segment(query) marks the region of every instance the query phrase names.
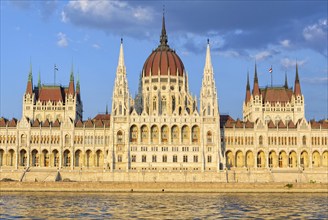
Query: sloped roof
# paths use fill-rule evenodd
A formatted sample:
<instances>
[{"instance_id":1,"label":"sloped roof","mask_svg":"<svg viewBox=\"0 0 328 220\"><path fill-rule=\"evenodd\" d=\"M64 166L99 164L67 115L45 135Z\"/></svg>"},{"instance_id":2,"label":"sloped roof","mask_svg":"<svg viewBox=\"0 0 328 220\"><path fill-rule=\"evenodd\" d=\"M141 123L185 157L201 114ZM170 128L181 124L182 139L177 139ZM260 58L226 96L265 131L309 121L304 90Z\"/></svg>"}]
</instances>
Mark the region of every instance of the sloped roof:
<instances>
[{"instance_id":1,"label":"sloped roof","mask_svg":"<svg viewBox=\"0 0 328 220\"><path fill-rule=\"evenodd\" d=\"M100 128L102 128L104 126L101 120L96 120L94 121L95 127Z\"/></svg>"},{"instance_id":2,"label":"sloped roof","mask_svg":"<svg viewBox=\"0 0 328 220\"><path fill-rule=\"evenodd\" d=\"M296 128L296 126L292 120L290 120L288 124L288 128Z\"/></svg>"},{"instance_id":3,"label":"sloped roof","mask_svg":"<svg viewBox=\"0 0 328 220\"><path fill-rule=\"evenodd\" d=\"M2 117L0 119L0 127L6 127L7 121L7 119Z\"/></svg>"},{"instance_id":4,"label":"sloped roof","mask_svg":"<svg viewBox=\"0 0 328 220\"><path fill-rule=\"evenodd\" d=\"M278 123L278 128L286 128L286 126L281 119Z\"/></svg>"},{"instance_id":5,"label":"sloped roof","mask_svg":"<svg viewBox=\"0 0 328 220\"><path fill-rule=\"evenodd\" d=\"M33 122L32 127L39 127L40 125L40 123L38 119L37 119Z\"/></svg>"},{"instance_id":6,"label":"sloped roof","mask_svg":"<svg viewBox=\"0 0 328 220\"><path fill-rule=\"evenodd\" d=\"M59 101L64 102L65 100L65 91L66 89L60 86L44 86L40 88L39 89L38 100L40 100L42 102L49 102L47 101L57 102Z\"/></svg>"},{"instance_id":7,"label":"sloped roof","mask_svg":"<svg viewBox=\"0 0 328 220\"><path fill-rule=\"evenodd\" d=\"M88 128L93 127L93 123L91 119L88 119L85 123L85 127L90 127Z\"/></svg>"},{"instance_id":8,"label":"sloped roof","mask_svg":"<svg viewBox=\"0 0 328 220\"><path fill-rule=\"evenodd\" d=\"M243 128L243 124L241 120L239 119L237 119L235 126L237 128Z\"/></svg>"},{"instance_id":9,"label":"sloped roof","mask_svg":"<svg viewBox=\"0 0 328 220\"><path fill-rule=\"evenodd\" d=\"M276 128L272 120L270 120L268 124L268 128Z\"/></svg>"},{"instance_id":10,"label":"sloped roof","mask_svg":"<svg viewBox=\"0 0 328 220\"><path fill-rule=\"evenodd\" d=\"M52 127L60 127L60 123L58 119L56 119L56 120L52 125Z\"/></svg>"},{"instance_id":11,"label":"sloped roof","mask_svg":"<svg viewBox=\"0 0 328 220\"><path fill-rule=\"evenodd\" d=\"M314 120L311 120L310 125L311 123L311 128L314 129L320 129L320 123Z\"/></svg>"},{"instance_id":12,"label":"sloped roof","mask_svg":"<svg viewBox=\"0 0 328 220\"><path fill-rule=\"evenodd\" d=\"M75 127L83 127L83 122L80 120L79 120L75 123Z\"/></svg>"},{"instance_id":13,"label":"sloped roof","mask_svg":"<svg viewBox=\"0 0 328 220\"><path fill-rule=\"evenodd\" d=\"M261 92L263 100L264 103L268 102L273 103L278 102L283 103L290 102L293 94L293 91L284 87L267 87L263 89L261 89Z\"/></svg>"},{"instance_id":14,"label":"sloped roof","mask_svg":"<svg viewBox=\"0 0 328 220\"><path fill-rule=\"evenodd\" d=\"M254 123L249 121L248 119L245 124L245 128L254 128Z\"/></svg>"},{"instance_id":15,"label":"sloped roof","mask_svg":"<svg viewBox=\"0 0 328 220\"><path fill-rule=\"evenodd\" d=\"M42 123L42 127L50 127L50 123L48 119L47 119Z\"/></svg>"},{"instance_id":16,"label":"sloped roof","mask_svg":"<svg viewBox=\"0 0 328 220\"><path fill-rule=\"evenodd\" d=\"M95 120L110 120L110 114L98 114L92 119Z\"/></svg>"},{"instance_id":17,"label":"sloped roof","mask_svg":"<svg viewBox=\"0 0 328 220\"><path fill-rule=\"evenodd\" d=\"M8 127L16 127L17 125L17 119L16 118L12 118L8 123Z\"/></svg>"}]
</instances>

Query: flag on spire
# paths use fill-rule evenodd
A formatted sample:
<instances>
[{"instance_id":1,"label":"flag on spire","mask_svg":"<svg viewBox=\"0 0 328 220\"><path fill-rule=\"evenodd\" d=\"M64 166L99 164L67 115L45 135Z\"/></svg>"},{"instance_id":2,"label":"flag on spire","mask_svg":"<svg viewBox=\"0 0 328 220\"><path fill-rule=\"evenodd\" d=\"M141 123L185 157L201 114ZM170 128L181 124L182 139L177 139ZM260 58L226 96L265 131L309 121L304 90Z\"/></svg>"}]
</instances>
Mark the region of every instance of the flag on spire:
<instances>
[{"instance_id":1,"label":"flag on spire","mask_svg":"<svg viewBox=\"0 0 328 220\"><path fill-rule=\"evenodd\" d=\"M273 72L272 67L272 65L269 70L269 73L272 73Z\"/></svg>"}]
</instances>

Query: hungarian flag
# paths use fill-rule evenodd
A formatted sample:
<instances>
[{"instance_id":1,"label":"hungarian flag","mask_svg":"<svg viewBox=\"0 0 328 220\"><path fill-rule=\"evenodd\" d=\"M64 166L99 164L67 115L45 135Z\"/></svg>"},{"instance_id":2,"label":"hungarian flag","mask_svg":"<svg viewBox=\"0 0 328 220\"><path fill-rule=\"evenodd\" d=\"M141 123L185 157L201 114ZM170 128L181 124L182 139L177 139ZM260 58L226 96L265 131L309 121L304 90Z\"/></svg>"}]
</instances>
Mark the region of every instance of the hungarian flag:
<instances>
[{"instance_id":1,"label":"hungarian flag","mask_svg":"<svg viewBox=\"0 0 328 220\"><path fill-rule=\"evenodd\" d=\"M272 73L273 69L272 71L272 65L269 70L269 73Z\"/></svg>"}]
</instances>

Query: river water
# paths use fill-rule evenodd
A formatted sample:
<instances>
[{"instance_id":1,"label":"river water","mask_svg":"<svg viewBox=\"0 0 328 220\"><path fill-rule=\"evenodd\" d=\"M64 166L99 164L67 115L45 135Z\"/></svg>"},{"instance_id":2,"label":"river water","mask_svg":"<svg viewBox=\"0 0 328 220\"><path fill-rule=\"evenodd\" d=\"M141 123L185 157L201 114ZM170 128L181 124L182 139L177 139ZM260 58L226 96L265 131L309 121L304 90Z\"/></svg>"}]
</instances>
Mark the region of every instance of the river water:
<instances>
[{"instance_id":1,"label":"river water","mask_svg":"<svg viewBox=\"0 0 328 220\"><path fill-rule=\"evenodd\" d=\"M305 193L300 194L294 193L181 193L166 193L161 193L1 193L0 208L0 219L24 218L33 219L54 219L63 218L68 219L72 218L83 219L191 219L216 219L220 218L229 219L248 218L267 219L328 219L328 195L324 193L309 194Z\"/></svg>"}]
</instances>

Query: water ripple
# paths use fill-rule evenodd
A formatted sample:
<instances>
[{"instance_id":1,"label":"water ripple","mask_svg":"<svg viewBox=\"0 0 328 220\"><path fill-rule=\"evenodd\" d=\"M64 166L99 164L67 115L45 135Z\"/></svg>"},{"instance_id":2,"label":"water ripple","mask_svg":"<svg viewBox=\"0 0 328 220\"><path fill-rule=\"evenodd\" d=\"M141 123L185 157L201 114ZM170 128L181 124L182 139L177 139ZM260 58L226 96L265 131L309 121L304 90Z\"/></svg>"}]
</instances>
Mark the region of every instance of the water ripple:
<instances>
[{"instance_id":1,"label":"water ripple","mask_svg":"<svg viewBox=\"0 0 328 220\"><path fill-rule=\"evenodd\" d=\"M222 218L227 219L280 219L284 218L293 219L328 219L328 194L323 194L269 193L198 193L191 194L185 193L2 193L0 205L0 219L56 219L60 218L69 219L158 219L218 219Z\"/></svg>"}]
</instances>

